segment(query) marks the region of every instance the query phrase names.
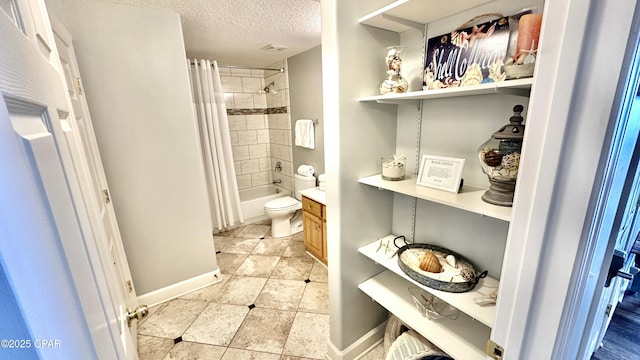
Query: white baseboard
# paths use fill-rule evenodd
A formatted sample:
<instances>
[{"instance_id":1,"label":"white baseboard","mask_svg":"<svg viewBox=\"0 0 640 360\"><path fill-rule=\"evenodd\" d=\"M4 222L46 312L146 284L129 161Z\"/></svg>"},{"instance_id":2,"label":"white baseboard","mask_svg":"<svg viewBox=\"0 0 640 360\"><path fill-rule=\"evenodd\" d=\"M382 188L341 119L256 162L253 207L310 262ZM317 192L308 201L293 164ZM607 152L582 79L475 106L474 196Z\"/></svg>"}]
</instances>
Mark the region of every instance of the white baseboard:
<instances>
[{"instance_id":1,"label":"white baseboard","mask_svg":"<svg viewBox=\"0 0 640 360\"><path fill-rule=\"evenodd\" d=\"M326 356L326 360L355 360L359 359L381 343L384 339L384 335L387 322L385 321L364 335L349 346L345 350L339 351L331 341L328 342L328 352Z\"/></svg>"},{"instance_id":2,"label":"white baseboard","mask_svg":"<svg viewBox=\"0 0 640 360\"><path fill-rule=\"evenodd\" d=\"M214 271L197 276L168 286L154 291L137 296L138 304L144 304L150 307L173 299L183 295L216 283L222 281L219 268Z\"/></svg>"}]
</instances>

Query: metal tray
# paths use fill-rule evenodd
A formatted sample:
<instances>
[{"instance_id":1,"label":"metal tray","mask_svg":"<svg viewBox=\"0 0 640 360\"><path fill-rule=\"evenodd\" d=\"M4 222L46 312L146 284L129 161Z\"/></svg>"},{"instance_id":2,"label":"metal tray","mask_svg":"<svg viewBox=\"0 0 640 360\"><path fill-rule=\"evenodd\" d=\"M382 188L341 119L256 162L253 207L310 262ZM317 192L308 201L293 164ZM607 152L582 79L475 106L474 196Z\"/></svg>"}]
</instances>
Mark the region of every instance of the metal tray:
<instances>
[{"instance_id":1,"label":"metal tray","mask_svg":"<svg viewBox=\"0 0 640 360\"><path fill-rule=\"evenodd\" d=\"M472 262L465 257L455 252L445 248L428 244L414 243L402 246L398 251L398 264L400 268L404 272L412 279L419 283L428 287L443 291L455 293L467 292L473 289L480 279L487 276L487 271L479 272ZM406 259L407 257L402 254L410 249L429 250L445 255L452 255L456 258L459 269L466 268L472 270L474 275L473 280L469 281L446 281L437 279L429 273L421 270L417 271L408 264Z\"/></svg>"}]
</instances>

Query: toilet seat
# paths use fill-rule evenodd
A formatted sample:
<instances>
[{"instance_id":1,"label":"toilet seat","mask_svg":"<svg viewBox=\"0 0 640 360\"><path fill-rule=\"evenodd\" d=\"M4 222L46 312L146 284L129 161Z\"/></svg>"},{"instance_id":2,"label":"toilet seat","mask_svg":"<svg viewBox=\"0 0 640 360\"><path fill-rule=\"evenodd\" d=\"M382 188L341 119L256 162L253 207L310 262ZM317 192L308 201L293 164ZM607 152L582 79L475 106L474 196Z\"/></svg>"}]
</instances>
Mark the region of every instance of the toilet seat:
<instances>
[{"instance_id":1,"label":"toilet seat","mask_svg":"<svg viewBox=\"0 0 640 360\"><path fill-rule=\"evenodd\" d=\"M301 202L289 196L273 199L267 202L266 202L264 206L265 210L283 211L288 210L294 210L301 209Z\"/></svg>"}]
</instances>

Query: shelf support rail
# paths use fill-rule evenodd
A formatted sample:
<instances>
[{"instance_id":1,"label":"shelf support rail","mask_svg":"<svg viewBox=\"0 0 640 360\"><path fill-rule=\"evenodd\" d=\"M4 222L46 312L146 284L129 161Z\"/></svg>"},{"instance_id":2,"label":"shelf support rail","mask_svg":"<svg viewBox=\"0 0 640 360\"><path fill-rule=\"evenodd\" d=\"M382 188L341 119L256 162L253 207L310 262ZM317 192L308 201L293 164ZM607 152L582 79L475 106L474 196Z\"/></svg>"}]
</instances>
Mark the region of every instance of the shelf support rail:
<instances>
[{"instance_id":1,"label":"shelf support rail","mask_svg":"<svg viewBox=\"0 0 640 360\"><path fill-rule=\"evenodd\" d=\"M416 140L416 149L415 160L415 174L418 175L420 164L421 137L422 123L422 110L424 105L424 101L417 101L416 105L417 109ZM411 240L415 241L416 222L417 212L417 198L413 198L412 210L411 223ZM421 63L424 64L425 60L427 35L428 25L422 23L421 28L423 36L422 46L422 50Z\"/></svg>"}]
</instances>

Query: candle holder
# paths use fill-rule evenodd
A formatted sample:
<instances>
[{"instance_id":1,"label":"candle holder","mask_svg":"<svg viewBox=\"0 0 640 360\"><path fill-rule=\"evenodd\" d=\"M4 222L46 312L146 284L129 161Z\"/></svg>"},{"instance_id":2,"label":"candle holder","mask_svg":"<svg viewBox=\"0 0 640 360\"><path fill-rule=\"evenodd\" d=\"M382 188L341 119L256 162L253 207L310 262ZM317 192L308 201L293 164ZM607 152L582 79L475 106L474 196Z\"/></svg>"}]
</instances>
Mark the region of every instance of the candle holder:
<instances>
[{"instance_id":1,"label":"candle holder","mask_svg":"<svg viewBox=\"0 0 640 360\"><path fill-rule=\"evenodd\" d=\"M523 78L533 76L535 61L538 55L539 36L542 22L542 14L534 13L530 10L516 14L511 17L512 22L511 26L518 29L516 33L512 34L512 38L516 40L511 41L509 55L505 63L504 69L507 79Z\"/></svg>"},{"instance_id":2,"label":"candle holder","mask_svg":"<svg viewBox=\"0 0 640 360\"><path fill-rule=\"evenodd\" d=\"M394 181L404 180L405 176L405 163L406 157L403 155L394 155L391 157L381 157L381 176L383 180Z\"/></svg>"},{"instance_id":3,"label":"candle holder","mask_svg":"<svg viewBox=\"0 0 640 360\"><path fill-rule=\"evenodd\" d=\"M400 71L402 63L402 59L405 53L406 48L401 46L392 46L386 48L386 55L385 59L387 68L387 77L380 86L379 90L382 95L389 93L403 93L408 91L408 81L400 76Z\"/></svg>"},{"instance_id":4,"label":"candle holder","mask_svg":"<svg viewBox=\"0 0 640 360\"><path fill-rule=\"evenodd\" d=\"M482 200L488 203L501 206L512 206L514 193L519 166L524 131L523 118L521 114L524 109L522 105L517 105L513 107L514 114L510 119L510 123L504 126L493 134L492 137L480 146L478 151L480 163L484 173L489 177L490 187L482 196Z\"/></svg>"}]
</instances>

